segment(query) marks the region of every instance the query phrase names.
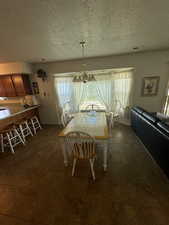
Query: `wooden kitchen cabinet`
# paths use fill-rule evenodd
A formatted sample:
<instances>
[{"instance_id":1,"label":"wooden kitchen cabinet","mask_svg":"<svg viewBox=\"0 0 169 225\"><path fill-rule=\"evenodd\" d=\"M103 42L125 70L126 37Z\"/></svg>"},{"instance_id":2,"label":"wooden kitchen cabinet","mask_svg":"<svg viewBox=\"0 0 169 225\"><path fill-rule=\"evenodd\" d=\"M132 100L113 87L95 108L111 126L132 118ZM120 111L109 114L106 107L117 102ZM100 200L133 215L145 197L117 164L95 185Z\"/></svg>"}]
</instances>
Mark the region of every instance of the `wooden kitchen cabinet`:
<instances>
[{"instance_id":1,"label":"wooden kitchen cabinet","mask_svg":"<svg viewBox=\"0 0 169 225\"><path fill-rule=\"evenodd\" d=\"M2 81L0 79L0 97L6 97L5 89Z\"/></svg>"},{"instance_id":2,"label":"wooden kitchen cabinet","mask_svg":"<svg viewBox=\"0 0 169 225\"><path fill-rule=\"evenodd\" d=\"M25 91L23 83L22 76L20 75L12 75L11 78L15 88L16 94L16 96L21 96L25 95Z\"/></svg>"},{"instance_id":3,"label":"wooden kitchen cabinet","mask_svg":"<svg viewBox=\"0 0 169 225\"><path fill-rule=\"evenodd\" d=\"M0 76L0 97L12 97L23 96L32 94L31 86L29 78L29 75L25 74L15 74L13 75L6 75Z\"/></svg>"},{"instance_id":4,"label":"wooden kitchen cabinet","mask_svg":"<svg viewBox=\"0 0 169 225\"><path fill-rule=\"evenodd\" d=\"M12 75L11 77L15 88L16 94L16 96L23 96L32 94L31 86L29 78L29 75Z\"/></svg>"},{"instance_id":5,"label":"wooden kitchen cabinet","mask_svg":"<svg viewBox=\"0 0 169 225\"><path fill-rule=\"evenodd\" d=\"M6 76L1 76L0 79L1 86L2 86L4 90L3 92L3 96L0 96L1 97L16 97L16 93L15 88L10 75L8 77L8 75Z\"/></svg>"}]
</instances>

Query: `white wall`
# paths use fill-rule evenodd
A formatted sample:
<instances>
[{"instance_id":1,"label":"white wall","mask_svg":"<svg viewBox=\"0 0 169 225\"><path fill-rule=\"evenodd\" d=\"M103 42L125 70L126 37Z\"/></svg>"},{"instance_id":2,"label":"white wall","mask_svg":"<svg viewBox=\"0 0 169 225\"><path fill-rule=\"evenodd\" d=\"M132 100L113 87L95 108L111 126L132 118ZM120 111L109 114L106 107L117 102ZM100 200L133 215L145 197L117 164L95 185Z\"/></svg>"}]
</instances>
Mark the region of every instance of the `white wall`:
<instances>
[{"instance_id":1,"label":"white wall","mask_svg":"<svg viewBox=\"0 0 169 225\"><path fill-rule=\"evenodd\" d=\"M31 74L32 72L32 65L28 63L20 62L14 62L12 63L0 63L0 75L9 74L20 73L24 73Z\"/></svg>"},{"instance_id":2,"label":"white wall","mask_svg":"<svg viewBox=\"0 0 169 225\"><path fill-rule=\"evenodd\" d=\"M169 50L164 51L155 51L140 53L136 53L123 55L104 57L87 59L88 64L87 69L90 70L118 68L129 67L134 67L134 75L135 79L134 90L134 96L133 101L134 105L138 105L150 111L161 111L162 105L164 99L167 83L169 79ZM50 63L36 64L34 66L34 71L42 67L48 74L49 78L47 82L43 82L35 76L32 77L33 80L37 80L39 84L40 89L40 93L39 97L42 105L41 114L42 121L45 123L57 123L57 120L55 107L55 94L53 84L53 75L57 73L72 72L80 71L82 67L81 66L81 60L73 60L75 61L54 62ZM141 92L142 78L145 76L160 76L159 90L157 96L149 97L142 97ZM44 97L44 91L47 94Z\"/></svg>"}]
</instances>

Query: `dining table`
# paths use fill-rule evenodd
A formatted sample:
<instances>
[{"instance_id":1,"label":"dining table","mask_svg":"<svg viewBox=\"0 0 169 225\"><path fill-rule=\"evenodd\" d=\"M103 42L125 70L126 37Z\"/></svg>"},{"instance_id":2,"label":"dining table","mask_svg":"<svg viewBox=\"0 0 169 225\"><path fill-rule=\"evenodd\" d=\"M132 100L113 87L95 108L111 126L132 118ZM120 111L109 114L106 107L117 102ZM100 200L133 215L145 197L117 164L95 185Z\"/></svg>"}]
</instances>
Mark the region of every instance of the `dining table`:
<instances>
[{"instance_id":1,"label":"dining table","mask_svg":"<svg viewBox=\"0 0 169 225\"><path fill-rule=\"evenodd\" d=\"M109 135L107 121L105 112L93 112L95 113L87 112L81 112L74 114L74 117L59 134L58 137L60 138L61 142L64 161L65 166L68 166L68 161L70 153L71 154L69 146L67 144L66 140L66 136L69 132L78 131L84 132L87 133L92 136L95 140L95 142L101 145L101 149L103 153L102 155L103 157L103 168L105 172L107 169L107 158L109 142Z\"/></svg>"}]
</instances>

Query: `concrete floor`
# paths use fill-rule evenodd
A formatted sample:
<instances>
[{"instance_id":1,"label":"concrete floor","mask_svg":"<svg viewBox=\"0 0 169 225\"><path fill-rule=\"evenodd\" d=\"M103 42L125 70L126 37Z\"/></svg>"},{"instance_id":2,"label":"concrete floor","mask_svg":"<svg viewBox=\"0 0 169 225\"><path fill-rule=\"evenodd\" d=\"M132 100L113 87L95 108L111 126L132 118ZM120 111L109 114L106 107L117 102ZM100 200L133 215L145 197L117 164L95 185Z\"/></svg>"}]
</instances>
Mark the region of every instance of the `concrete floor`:
<instances>
[{"instance_id":1,"label":"concrete floor","mask_svg":"<svg viewBox=\"0 0 169 225\"><path fill-rule=\"evenodd\" d=\"M0 225L99 225L169 225L169 182L163 173L145 150L143 146L138 140L130 127L126 127L121 125L116 125L113 131L113 137L111 141L108 164L108 171L104 173L102 167L102 159L101 148L98 149L98 157L95 166L95 170L97 179L95 183L92 182L88 163L84 162L80 162L77 166L76 177L71 177L71 167L65 168L63 162L59 141L57 134L59 131L56 126L47 126L34 137L29 138L26 147L20 146L16 147L16 154L12 155L10 152L0 153Z\"/></svg>"}]
</instances>

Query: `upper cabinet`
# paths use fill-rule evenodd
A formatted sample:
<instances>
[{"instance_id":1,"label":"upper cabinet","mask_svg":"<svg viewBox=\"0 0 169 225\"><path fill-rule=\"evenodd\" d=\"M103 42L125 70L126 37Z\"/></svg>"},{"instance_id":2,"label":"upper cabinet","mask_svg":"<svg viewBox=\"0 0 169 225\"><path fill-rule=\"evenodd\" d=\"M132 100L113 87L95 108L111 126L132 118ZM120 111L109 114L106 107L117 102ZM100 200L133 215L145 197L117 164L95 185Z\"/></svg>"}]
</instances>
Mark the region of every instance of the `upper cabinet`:
<instances>
[{"instance_id":1,"label":"upper cabinet","mask_svg":"<svg viewBox=\"0 0 169 225\"><path fill-rule=\"evenodd\" d=\"M23 96L27 95L32 94L31 86L29 78L29 75L12 75L11 77L15 88L16 94L16 96Z\"/></svg>"},{"instance_id":2,"label":"upper cabinet","mask_svg":"<svg viewBox=\"0 0 169 225\"><path fill-rule=\"evenodd\" d=\"M0 81L1 85L3 88L3 90L1 94L4 94L0 96L1 97L15 97L16 95L15 88L11 78L11 76L2 76L1 78L0 76Z\"/></svg>"},{"instance_id":3,"label":"upper cabinet","mask_svg":"<svg viewBox=\"0 0 169 225\"><path fill-rule=\"evenodd\" d=\"M5 76L1 77L0 82L0 97L6 97L5 86L5 81L4 77Z\"/></svg>"},{"instance_id":4,"label":"upper cabinet","mask_svg":"<svg viewBox=\"0 0 169 225\"><path fill-rule=\"evenodd\" d=\"M0 97L12 97L23 96L27 95L32 94L31 86L29 78L29 75L24 74L21 74L17 75L6 75L0 76Z\"/></svg>"}]
</instances>

